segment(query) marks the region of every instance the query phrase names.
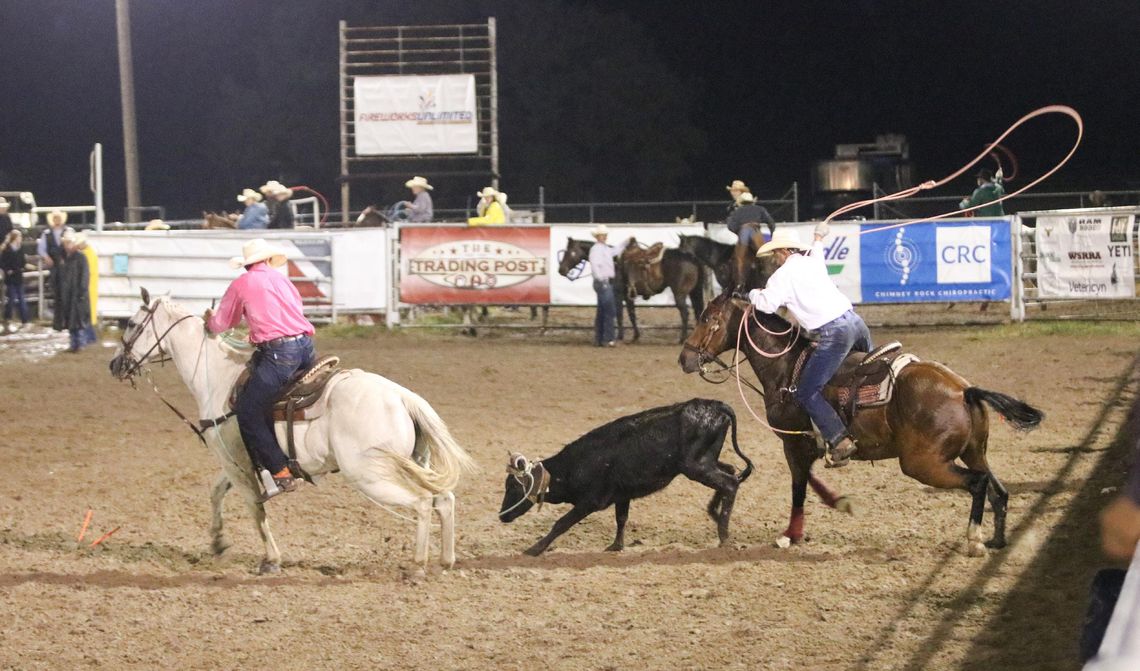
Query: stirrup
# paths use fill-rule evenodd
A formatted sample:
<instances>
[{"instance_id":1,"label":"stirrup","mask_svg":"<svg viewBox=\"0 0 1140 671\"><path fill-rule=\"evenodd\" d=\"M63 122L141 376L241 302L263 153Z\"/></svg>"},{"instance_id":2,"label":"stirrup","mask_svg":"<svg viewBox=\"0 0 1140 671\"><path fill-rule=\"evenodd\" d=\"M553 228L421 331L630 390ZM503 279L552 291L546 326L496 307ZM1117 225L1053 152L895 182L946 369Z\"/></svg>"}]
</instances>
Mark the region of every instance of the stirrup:
<instances>
[{"instance_id":1,"label":"stirrup","mask_svg":"<svg viewBox=\"0 0 1140 671\"><path fill-rule=\"evenodd\" d=\"M857 452L858 446L854 438L846 436L838 441L841 445L845 439L850 442L850 447L838 455L836 446L829 446L824 458L826 468L838 468L843 467L849 464L852 456Z\"/></svg>"}]
</instances>

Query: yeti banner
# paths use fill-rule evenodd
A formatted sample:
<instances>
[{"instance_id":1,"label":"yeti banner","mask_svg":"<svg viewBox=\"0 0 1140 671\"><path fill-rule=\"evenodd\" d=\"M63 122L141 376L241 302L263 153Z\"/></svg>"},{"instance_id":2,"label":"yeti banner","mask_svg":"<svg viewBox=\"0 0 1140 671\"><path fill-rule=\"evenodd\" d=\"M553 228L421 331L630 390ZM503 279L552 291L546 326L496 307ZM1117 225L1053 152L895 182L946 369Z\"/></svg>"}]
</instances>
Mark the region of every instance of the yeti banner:
<instances>
[{"instance_id":1,"label":"yeti banner","mask_svg":"<svg viewBox=\"0 0 1140 671\"><path fill-rule=\"evenodd\" d=\"M410 76L360 76L353 79L355 151L357 155L398 155L475 153L478 149L475 76L471 75L451 75L429 76L414 75Z\"/></svg>"},{"instance_id":2,"label":"yeti banner","mask_svg":"<svg viewBox=\"0 0 1140 671\"><path fill-rule=\"evenodd\" d=\"M1136 296L1133 250L1133 229L1135 214L1098 214L1086 213L1063 216L1043 216L1037 218L1035 233L1039 296L1058 298L1130 298Z\"/></svg>"}]
</instances>

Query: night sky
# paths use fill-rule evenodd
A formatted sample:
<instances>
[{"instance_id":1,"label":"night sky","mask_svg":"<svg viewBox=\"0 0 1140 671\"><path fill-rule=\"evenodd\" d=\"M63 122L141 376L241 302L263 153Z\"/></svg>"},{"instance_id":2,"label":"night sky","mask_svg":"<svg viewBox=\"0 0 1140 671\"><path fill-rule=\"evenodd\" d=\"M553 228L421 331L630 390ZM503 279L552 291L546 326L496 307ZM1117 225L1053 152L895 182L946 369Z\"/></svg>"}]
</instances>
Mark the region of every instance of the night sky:
<instances>
[{"instance_id":1,"label":"night sky","mask_svg":"<svg viewBox=\"0 0 1140 671\"><path fill-rule=\"evenodd\" d=\"M358 1L132 0L132 12L143 202L165 205L171 217L191 216L204 209L234 208L234 194L272 178L312 185L336 201L338 168L337 83L337 20L379 25L499 20L503 188L519 203L533 201L540 183L551 200L588 199L722 198L729 179L744 178L763 195L778 195L795 179L807 186L811 162L830 156L836 143L863 142L888 131L908 135L919 179L936 178L960 164L1025 112L1049 103L1071 104L1085 116L1087 136L1077 156L1048 189L1140 188L1140 139L1134 114L1140 99L1140 2L1129 0L994 2L893 2L866 0L827 2L586 2L582 0ZM4 96L0 108L0 190L33 190L41 204L88 203L86 157L93 142L104 142L108 219L118 219L125 201L113 0L3 0L0 4L0 58ZM1072 142L1071 126L1047 120L1009 141L1027 174L1045 170ZM469 189L435 179L441 206L464 206ZM385 203L404 196L401 184L376 184L371 195Z\"/></svg>"}]
</instances>

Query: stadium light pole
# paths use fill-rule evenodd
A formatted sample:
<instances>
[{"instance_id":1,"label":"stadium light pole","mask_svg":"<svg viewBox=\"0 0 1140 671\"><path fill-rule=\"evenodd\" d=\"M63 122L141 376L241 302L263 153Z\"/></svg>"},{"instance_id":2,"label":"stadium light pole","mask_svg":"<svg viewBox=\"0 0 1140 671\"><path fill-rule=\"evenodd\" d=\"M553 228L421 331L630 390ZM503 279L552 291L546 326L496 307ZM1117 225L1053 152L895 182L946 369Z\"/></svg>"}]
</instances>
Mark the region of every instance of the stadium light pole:
<instances>
[{"instance_id":1,"label":"stadium light pole","mask_svg":"<svg viewBox=\"0 0 1140 671\"><path fill-rule=\"evenodd\" d=\"M140 213L141 196L139 182L137 134L135 107L129 8L128 0L116 0L116 18L122 116L127 198L126 220L130 222L137 221Z\"/></svg>"}]
</instances>

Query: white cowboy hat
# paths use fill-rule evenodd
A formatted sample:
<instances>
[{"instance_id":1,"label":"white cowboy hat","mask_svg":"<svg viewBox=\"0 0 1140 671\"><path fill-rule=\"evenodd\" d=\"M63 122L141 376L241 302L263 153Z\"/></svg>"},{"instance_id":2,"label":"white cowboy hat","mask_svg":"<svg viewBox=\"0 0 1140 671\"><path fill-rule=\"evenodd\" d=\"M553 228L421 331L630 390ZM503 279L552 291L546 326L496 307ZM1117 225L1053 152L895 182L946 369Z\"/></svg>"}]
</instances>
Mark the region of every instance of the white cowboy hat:
<instances>
[{"instance_id":1,"label":"white cowboy hat","mask_svg":"<svg viewBox=\"0 0 1140 671\"><path fill-rule=\"evenodd\" d=\"M500 192L493 187L487 186L480 191L476 193L477 196L484 197L494 197L498 196Z\"/></svg>"},{"instance_id":2,"label":"white cowboy hat","mask_svg":"<svg viewBox=\"0 0 1140 671\"><path fill-rule=\"evenodd\" d=\"M735 180L728 186L726 186L726 190L730 191L735 190L746 192L750 192L749 187L741 180Z\"/></svg>"},{"instance_id":3,"label":"white cowboy hat","mask_svg":"<svg viewBox=\"0 0 1140 671\"><path fill-rule=\"evenodd\" d=\"M433 187L428 182L426 178L421 176L415 176L406 182L405 183L405 187L410 188L417 186L421 187L427 190L433 190Z\"/></svg>"},{"instance_id":4,"label":"white cowboy hat","mask_svg":"<svg viewBox=\"0 0 1140 671\"><path fill-rule=\"evenodd\" d=\"M4 197L0 196L0 208L6 208L10 207L10 202Z\"/></svg>"},{"instance_id":5,"label":"white cowboy hat","mask_svg":"<svg viewBox=\"0 0 1140 671\"><path fill-rule=\"evenodd\" d=\"M801 242L799 236L794 230L784 229L779 229L774 232L771 240L763 244L758 250L756 254L757 257L766 256L779 249L787 249L806 250L810 248Z\"/></svg>"},{"instance_id":6,"label":"white cowboy hat","mask_svg":"<svg viewBox=\"0 0 1140 671\"><path fill-rule=\"evenodd\" d=\"M66 212L57 210L48 213L47 218L50 226L58 220L60 225L67 223L68 216Z\"/></svg>"},{"instance_id":7,"label":"white cowboy hat","mask_svg":"<svg viewBox=\"0 0 1140 671\"><path fill-rule=\"evenodd\" d=\"M256 238L245 243L242 248L242 257L231 257L230 264L236 268L246 266L262 261L268 261L269 266L280 267L288 261L284 251L271 245L265 240L261 238Z\"/></svg>"},{"instance_id":8,"label":"white cowboy hat","mask_svg":"<svg viewBox=\"0 0 1140 671\"><path fill-rule=\"evenodd\" d=\"M69 227L61 235L60 242L71 243L78 245L81 241L85 239L83 235L79 233Z\"/></svg>"},{"instance_id":9,"label":"white cowboy hat","mask_svg":"<svg viewBox=\"0 0 1140 671\"><path fill-rule=\"evenodd\" d=\"M755 196L751 192L745 191L739 197L739 203L751 203L755 202Z\"/></svg>"},{"instance_id":10,"label":"white cowboy hat","mask_svg":"<svg viewBox=\"0 0 1140 671\"><path fill-rule=\"evenodd\" d=\"M285 189L284 185L276 180L269 180L258 189L262 194L271 195L281 190Z\"/></svg>"},{"instance_id":11,"label":"white cowboy hat","mask_svg":"<svg viewBox=\"0 0 1140 671\"><path fill-rule=\"evenodd\" d=\"M171 227L160 219L153 219L149 221L144 230L148 231L163 230L169 230Z\"/></svg>"},{"instance_id":12,"label":"white cowboy hat","mask_svg":"<svg viewBox=\"0 0 1140 671\"><path fill-rule=\"evenodd\" d=\"M262 193L246 187L237 197L237 202L243 202L248 199L252 198L255 202L263 199Z\"/></svg>"},{"instance_id":13,"label":"white cowboy hat","mask_svg":"<svg viewBox=\"0 0 1140 671\"><path fill-rule=\"evenodd\" d=\"M596 237L607 235L609 234L609 228L604 224L599 224L593 228L590 232L591 236Z\"/></svg>"}]
</instances>

